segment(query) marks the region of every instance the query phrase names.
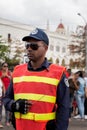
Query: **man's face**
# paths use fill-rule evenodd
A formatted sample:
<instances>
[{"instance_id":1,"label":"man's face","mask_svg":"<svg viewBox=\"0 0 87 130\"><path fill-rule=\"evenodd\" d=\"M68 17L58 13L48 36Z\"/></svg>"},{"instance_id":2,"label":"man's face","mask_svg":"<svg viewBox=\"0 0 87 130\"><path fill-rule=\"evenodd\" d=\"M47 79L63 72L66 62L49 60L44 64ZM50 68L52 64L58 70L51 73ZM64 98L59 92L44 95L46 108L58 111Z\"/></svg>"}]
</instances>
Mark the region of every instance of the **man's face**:
<instances>
[{"instance_id":1,"label":"man's face","mask_svg":"<svg viewBox=\"0 0 87 130\"><path fill-rule=\"evenodd\" d=\"M30 39L30 40L26 42L26 47L27 53L29 60L36 62L37 61L45 57L46 52L48 48L47 45L44 45L46 44L42 41L38 41L34 39Z\"/></svg>"}]
</instances>

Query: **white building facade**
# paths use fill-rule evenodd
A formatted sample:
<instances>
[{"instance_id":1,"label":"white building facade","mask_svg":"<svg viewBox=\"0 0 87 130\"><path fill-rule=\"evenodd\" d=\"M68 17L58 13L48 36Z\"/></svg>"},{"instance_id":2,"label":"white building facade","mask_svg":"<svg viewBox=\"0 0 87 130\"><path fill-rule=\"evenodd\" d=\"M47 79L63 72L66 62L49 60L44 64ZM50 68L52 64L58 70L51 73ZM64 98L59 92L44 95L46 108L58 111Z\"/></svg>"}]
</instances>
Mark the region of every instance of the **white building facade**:
<instances>
[{"instance_id":1,"label":"white building facade","mask_svg":"<svg viewBox=\"0 0 87 130\"><path fill-rule=\"evenodd\" d=\"M21 63L25 62L24 61L24 55L26 55L25 52L25 44L22 40L23 37L27 35L29 35L30 32L36 28L36 27L23 24L7 20L0 18L0 35L2 36L2 40L6 41L6 43L10 44L11 48L11 58L13 54L14 56L15 51L15 47L16 48L20 47L19 48L21 51ZM68 48L70 36L69 37L69 32L66 31L63 24L61 23L60 23L57 28L55 32L52 32L47 29L44 30L47 34L49 38L49 42L50 42L48 51L46 55L48 59L51 59L53 63L57 63L61 65L63 60L65 60L65 65L67 66L69 65L69 61L71 57L70 55L69 57L69 50ZM10 39L10 43L9 41Z\"/></svg>"}]
</instances>

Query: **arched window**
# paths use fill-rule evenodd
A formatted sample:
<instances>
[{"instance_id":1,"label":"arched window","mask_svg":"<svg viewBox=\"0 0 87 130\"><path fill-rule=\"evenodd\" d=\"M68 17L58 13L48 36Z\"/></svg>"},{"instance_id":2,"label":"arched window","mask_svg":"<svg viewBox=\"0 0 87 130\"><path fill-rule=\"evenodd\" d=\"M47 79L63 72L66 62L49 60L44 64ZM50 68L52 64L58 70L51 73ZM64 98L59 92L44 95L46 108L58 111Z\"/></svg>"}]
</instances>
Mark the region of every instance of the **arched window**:
<instances>
[{"instance_id":1,"label":"arched window","mask_svg":"<svg viewBox=\"0 0 87 130\"><path fill-rule=\"evenodd\" d=\"M65 61L66 60L62 59L62 66L65 66Z\"/></svg>"},{"instance_id":2,"label":"arched window","mask_svg":"<svg viewBox=\"0 0 87 130\"><path fill-rule=\"evenodd\" d=\"M59 64L59 59L57 57L56 62L56 64Z\"/></svg>"},{"instance_id":3,"label":"arched window","mask_svg":"<svg viewBox=\"0 0 87 130\"><path fill-rule=\"evenodd\" d=\"M53 63L53 60L51 56L48 60L49 62Z\"/></svg>"}]
</instances>

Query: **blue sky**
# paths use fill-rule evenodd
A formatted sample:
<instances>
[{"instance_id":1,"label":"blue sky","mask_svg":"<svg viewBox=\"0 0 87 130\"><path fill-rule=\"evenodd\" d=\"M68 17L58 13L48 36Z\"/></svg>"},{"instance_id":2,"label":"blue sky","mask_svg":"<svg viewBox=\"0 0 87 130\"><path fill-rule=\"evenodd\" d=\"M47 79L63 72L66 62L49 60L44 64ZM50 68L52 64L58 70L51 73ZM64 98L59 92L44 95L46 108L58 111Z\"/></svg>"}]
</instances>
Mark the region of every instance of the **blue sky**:
<instances>
[{"instance_id":1,"label":"blue sky","mask_svg":"<svg viewBox=\"0 0 87 130\"><path fill-rule=\"evenodd\" d=\"M56 30L57 27L61 20L64 25L69 27L73 29L76 25L83 25L85 24L84 19L77 15L77 13L81 13L81 14L87 21L87 0L0 0L0 17L3 18L15 21L26 24L33 25L39 27L46 28L47 20L49 21L50 29L51 30Z\"/></svg>"}]
</instances>

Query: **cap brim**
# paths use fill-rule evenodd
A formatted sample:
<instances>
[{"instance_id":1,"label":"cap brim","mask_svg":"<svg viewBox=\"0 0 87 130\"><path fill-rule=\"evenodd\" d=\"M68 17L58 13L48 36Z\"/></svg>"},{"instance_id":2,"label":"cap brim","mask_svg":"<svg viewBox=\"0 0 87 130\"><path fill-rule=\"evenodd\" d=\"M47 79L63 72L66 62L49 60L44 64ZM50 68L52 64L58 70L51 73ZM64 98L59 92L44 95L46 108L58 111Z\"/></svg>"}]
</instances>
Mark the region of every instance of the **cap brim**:
<instances>
[{"instance_id":1,"label":"cap brim","mask_svg":"<svg viewBox=\"0 0 87 130\"><path fill-rule=\"evenodd\" d=\"M32 38L40 41L42 40L34 36L26 36L21 40L23 41L27 41Z\"/></svg>"}]
</instances>

